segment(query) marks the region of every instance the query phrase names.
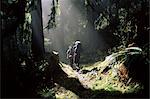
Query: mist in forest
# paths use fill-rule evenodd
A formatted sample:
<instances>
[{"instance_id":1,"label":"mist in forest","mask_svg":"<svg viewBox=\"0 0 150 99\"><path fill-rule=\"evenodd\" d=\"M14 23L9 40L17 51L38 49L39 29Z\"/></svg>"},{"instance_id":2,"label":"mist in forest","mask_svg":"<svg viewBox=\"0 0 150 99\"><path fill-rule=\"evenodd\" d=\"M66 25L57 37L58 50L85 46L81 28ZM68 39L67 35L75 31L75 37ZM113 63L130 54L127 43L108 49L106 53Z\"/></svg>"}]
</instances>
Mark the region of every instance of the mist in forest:
<instances>
[{"instance_id":1,"label":"mist in forest","mask_svg":"<svg viewBox=\"0 0 150 99\"><path fill-rule=\"evenodd\" d=\"M149 22L149 2L148 0L2 0L2 8L0 12L2 25L2 29L1 66L2 66L1 77L2 84L1 91L2 98L47 98L51 99L76 98L118 98L149 98L149 50L150 46L149 41L149 33L150 29ZM73 51L69 45L75 42ZM76 40L80 40L82 42L76 42ZM55 52L51 53L56 50L59 54ZM67 52L68 46L70 50ZM41 1L42 1L42 8L41 5Z\"/></svg>"},{"instance_id":2,"label":"mist in forest","mask_svg":"<svg viewBox=\"0 0 150 99\"><path fill-rule=\"evenodd\" d=\"M76 40L80 40L82 44L81 61L81 63L84 62L91 60L89 59L88 59L84 61L85 58L94 58L95 60L101 59L99 58L103 56L100 56L107 47L108 49L108 45L103 38L102 33L98 33L95 29L94 24L93 26L94 19L91 19L95 17L93 17L87 13L86 9L84 6L84 1L80 0L60 0L59 3L59 9L57 9L56 23L57 23L55 28L51 28L50 30L44 29L45 46L45 50L47 51L51 51L54 50L59 52L60 60L64 62L66 62L66 51L69 45L73 43ZM42 4L43 22L43 28L46 27L47 23L48 23L49 17L48 15L50 14L52 5L52 0L42 0ZM99 55L96 54L99 53Z\"/></svg>"}]
</instances>

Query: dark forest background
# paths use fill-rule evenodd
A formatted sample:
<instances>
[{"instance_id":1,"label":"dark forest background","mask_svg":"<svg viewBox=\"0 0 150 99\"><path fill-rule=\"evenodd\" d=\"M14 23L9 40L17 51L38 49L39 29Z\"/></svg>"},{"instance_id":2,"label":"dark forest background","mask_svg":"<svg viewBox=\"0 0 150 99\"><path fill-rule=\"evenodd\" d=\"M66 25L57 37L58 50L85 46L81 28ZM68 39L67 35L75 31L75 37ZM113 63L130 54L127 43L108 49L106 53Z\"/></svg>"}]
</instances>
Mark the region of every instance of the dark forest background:
<instances>
[{"instance_id":1,"label":"dark forest background","mask_svg":"<svg viewBox=\"0 0 150 99\"><path fill-rule=\"evenodd\" d=\"M89 62L93 63L100 60L103 60L105 56L118 51L124 48L127 48L129 44L135 44L143 50L144 65L137 65L140 69L146 67L145 71L140 71L141 74L145 72L147 76L149 73L149 29L150 31L149 22L149 1L147 0L83 0L68 0L64 1L58 0L50 0L51 4L48 11L49 14L46 21L44 18L42 20L42 7L41 0L0 0L1 6L0 12L1 16L1 45L1 94L3 98L15 97L42 97L37 94L37 90L41 89L48 85L48 86L52 87L55 82L59 82L56 76L61 76L62 72L59 66L59 60L66 62L65 53L67 48L74 40L79 39L83 44L83 52L81 56L81 63L84 64ZM43 38L47 38L51 40L47 45ZM52 52L54 50L58 51L60 56L58 59L58 55ZM148 77L145 82L147 88L147 84L149 79ZM55 78L54 81L48 78ZM44 25L43 22L48 22ZM61 12L59 11L61 8Z\"/></svg>"}]
</instances>

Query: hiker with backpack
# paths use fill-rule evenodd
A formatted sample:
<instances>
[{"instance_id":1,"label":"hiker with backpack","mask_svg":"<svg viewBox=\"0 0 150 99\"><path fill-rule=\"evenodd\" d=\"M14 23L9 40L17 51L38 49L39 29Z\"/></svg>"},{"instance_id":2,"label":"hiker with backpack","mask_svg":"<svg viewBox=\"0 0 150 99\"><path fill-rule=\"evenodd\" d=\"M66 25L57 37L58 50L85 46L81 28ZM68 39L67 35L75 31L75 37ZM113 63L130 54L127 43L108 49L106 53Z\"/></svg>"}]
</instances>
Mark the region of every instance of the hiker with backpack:
<instances>
[{"instance_id":1,"label":"hiker with backpack","mask_svg":"<svg viewBox=\"0 0 150 99\"><path fill-rule=\"evenodd\" d=\"M73 57L74 53L72 45L71 47L70 45L67 51L67 59L69 59L70 65L72 68L73 66Z\"/></svg>"},{"instance_id":2,"label":"hiker with backpack","mask_svg":"<svg viewBox=\"0 0 150 99\"><path fill-rule=\"evenodd\" d=\"M70 45L67 51L67 60L68 58L70 62L70 66L74 68L72 69L76 69L79 70L79 64L80 56L81 46L81 42L78 40L77 39L71 47Z\"/></svg>"}]
</instances>

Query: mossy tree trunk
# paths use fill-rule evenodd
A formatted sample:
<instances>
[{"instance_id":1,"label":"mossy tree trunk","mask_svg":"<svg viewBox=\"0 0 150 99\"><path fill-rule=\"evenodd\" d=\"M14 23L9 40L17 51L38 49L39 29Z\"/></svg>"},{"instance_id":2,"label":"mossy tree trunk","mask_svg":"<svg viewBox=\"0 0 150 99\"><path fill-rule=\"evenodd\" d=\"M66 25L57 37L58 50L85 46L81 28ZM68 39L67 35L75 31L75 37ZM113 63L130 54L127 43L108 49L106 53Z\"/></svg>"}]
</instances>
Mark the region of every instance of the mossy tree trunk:
<instances>
[{"instance_id":1,"label":"mossy tree trunk","mask_svg":"<svg viewBox=\"0 0 150 99\"><path fill-rule=\"evenodd\" d=\"M34 4L35 6L35 10L34 8L31 12L32 20L32 24L31 22L32 26L32 33L33 31L32 35L33 33L32 38L32 52L34 57L36 57L33 59L37 59L43 56L45 52L44 47L44 41L43 30L42 17L42 13L41 0L35 0Z\"/></svg>"}]
</instances>

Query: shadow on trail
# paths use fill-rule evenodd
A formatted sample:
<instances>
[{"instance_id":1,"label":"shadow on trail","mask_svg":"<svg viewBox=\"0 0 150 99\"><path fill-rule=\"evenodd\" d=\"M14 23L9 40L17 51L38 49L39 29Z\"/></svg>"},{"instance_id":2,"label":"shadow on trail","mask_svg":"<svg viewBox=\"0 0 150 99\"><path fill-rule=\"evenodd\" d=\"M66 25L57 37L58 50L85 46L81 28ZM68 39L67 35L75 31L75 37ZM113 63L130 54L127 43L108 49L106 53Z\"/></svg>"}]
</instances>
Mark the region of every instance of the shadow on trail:
<instances>
[{"instance_id":1,"label":"shadow on trail","mask_svg":"<svg viewBox=\"0 0 150 99\"><path fill-rule=\"evenodd\" d=\"M130 93L122 94L121 92L117 91L113 91L97 90L93 90L84 88L83 86L78 79L74 78L68 78L66 73L60 68L60 69L59 73L55 73L57 74L58 74L58 75L54 77L54 82L58 83L59 85L64 87L64 88L73 92L81 98L138 98L136 97L140 98L145 97L143 93L132 93L128 94Z\"/></svg>"},{"instance_id":2,"label":"shadow on trail","mask_svg":"<svg viewBox=\"0 0 150 99\"><path fill-rule=\"evenodd\" d=\"M148 91L142 90L136 93L125 93L123 94L119 91L114 91L98 90L93 90L82 87L84 86L80 83L79 79L73 78L68 78L68 75L64 72L59 64L59 56L55 55L54 56L52 55L49 60L52 60L48 62L50 63L50 67L48 70L48 74L49 72L52 79L52 84L56 83L63 87L67 90L69 90L76 94L77 95L81 98L144 98L148 97L146 93L144 93ZM48 56L50 56L49 54Z\"/></svg>"},{"instance_id":3,"label":"shadow on trail","mask_svg":"<svg viewBox=\"0 0 150 99\"><path fill-rule=\"evenodd\" d=\"M146 96L142 93L140 93L122 94L121 92L117 91L113 91L97 90L93 90L84 88L83 86L78 79L74 78L68 78L66 73L62 70L60 66L57 64L52 74L53 74L53 80L54 82L59 84L59 85L64 87L66 89L71 91L77 95L81 98L134 98L139 97L137 98L141 98Z\"/></svg>"}]
</instances>

